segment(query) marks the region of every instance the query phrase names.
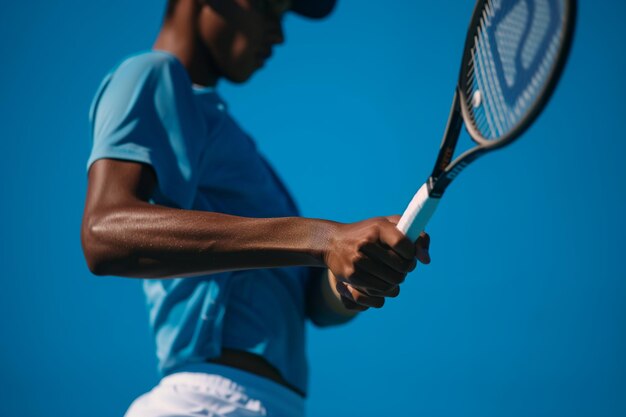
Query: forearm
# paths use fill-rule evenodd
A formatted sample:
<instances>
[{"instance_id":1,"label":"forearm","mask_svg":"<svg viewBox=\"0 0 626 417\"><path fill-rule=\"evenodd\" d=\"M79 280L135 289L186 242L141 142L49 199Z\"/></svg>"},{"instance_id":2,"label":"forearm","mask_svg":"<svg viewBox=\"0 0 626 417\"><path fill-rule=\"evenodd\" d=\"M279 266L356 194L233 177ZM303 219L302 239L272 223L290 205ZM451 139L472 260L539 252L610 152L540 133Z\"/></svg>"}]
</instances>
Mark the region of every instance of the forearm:
<instances>
[{"instance_id":1,"label":"forearm","mask_svg":"<svg viewBox=\"0 0 626 417\"><path fill-rule=\"evenodd\" d=\"M146 203L138 203L116 209L100 210L100 214L91 215L83 230L83 242L91 270L102 275L116 275L132 277L161 278L199 275L229 270L294 266L324 266L322 255L336 224L325 220L298 218L274 218L266 219L244 218L215 213L175 209Z\"/></svg>"}]
</instances>

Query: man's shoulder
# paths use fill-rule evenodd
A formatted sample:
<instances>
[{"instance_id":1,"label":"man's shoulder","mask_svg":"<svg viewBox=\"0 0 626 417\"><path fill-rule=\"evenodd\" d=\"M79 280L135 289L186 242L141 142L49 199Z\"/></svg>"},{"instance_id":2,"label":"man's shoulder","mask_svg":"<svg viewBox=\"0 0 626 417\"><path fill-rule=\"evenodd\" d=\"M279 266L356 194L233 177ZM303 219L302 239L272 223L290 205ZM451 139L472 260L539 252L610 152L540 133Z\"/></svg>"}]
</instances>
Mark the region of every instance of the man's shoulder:
<instances>
[{"instance_id":1,"label":"man's shoulder","mask_svg":"<svg viewBox=\"0 0 626 417\"><path fill-rule=\"evenodd\" d=\"M134 54L123 59L120 64L116 66L112 72L112 76L124 75L124 77L139 78L151 75L158 77L166 74L170 76L174 75L181 76L186 76L184 69L176 57L166 52L152 50Z\"/></svg>"},{"instance_id":2,"label":"man's shoulder","mask_svg":"<svg viewBox=\"0 0 626 417\"><path fill-rule=\"evenodd\" d=\"M90 119L94 120L97 112L104 109L111 114L131 107L138 108L150 107L155 102L168 104L176 99L186 101L192 92L190 80L185 69L176 57L168 53L160 51L147 51L134 54L125 58L109 72L102 82L94 98L90 111ZM155 96L160 96L160 100L154 100Z\"/></svg>"}]
</instances>

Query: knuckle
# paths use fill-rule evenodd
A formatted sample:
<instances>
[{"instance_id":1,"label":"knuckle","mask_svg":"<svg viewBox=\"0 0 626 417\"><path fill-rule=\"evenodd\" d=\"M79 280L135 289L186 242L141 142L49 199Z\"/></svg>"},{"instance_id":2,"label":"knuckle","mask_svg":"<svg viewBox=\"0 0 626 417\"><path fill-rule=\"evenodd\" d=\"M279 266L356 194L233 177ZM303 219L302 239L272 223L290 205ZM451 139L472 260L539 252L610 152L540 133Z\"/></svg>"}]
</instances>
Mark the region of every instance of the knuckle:
<instances>
[{"instance_id":1,"label":"knuckle","mask_svg":"<svg viewBox=\"0 0 626 417\"><path fill-rule=\"evenodd\" d=\"M393 286L397 285L403 282L405 278L406 274L406 273L395 271L391 271L393 272L388 272L386 276L386 281Z\"/></svg>"},{"instance_id":2,"label":"knuckle","mask_svg":"<svg viewBox=\"0 0 626 417\"><path fill-rule=\"evenodd\" d=\"M388 226L390 224L388 220L384 217L376 217L375 220L374 224L377 230L379 231L384 228Z\"/></svg>"},{"instance_id":3,"label":"knuckle","mask_svg":"<svg viewBox=\"0 0 626 417\"><path fill-rule=\"evenodd\" d=\"M389 221L389 220L385 218L381 218L379 222L377 223L380 230L386 229L384 230L389 230L394 231L392 230L397 230L394 224Z\"/></svg>"},{"instance_id":4,"label":"knuckle","mask_svg":"<svg viewBox=\"0 0 626 417\"><path fill-rule=\"evenodd\" d=\"M364 236L364 244L370 244L374 243L378 240L379 232L379 227L375 226L369 229L368 229Z\"/></svg>"},{"instance_id":5,"label":"knuckle","mask_svg":"<svg viewBox=\"0 0 626 417\"><path fill-rule=\"evenodd\" d=\"M379 217L374 217L373 220L376 225L383 225L388 222L386 218L382 216L377 216Z\"/></svg>"},{"instance_id":6,"label":"knuckle","mask_svg":"<svg viewBox=\"0 0 626 417\"><path fill-rule=\"evenodd\" d=\"M373 234L368 234L366 237L366 239L362 247L363 248L367 248L377 244L379 240L378 236L380 235L376 234L372 233Z\"/></svg>"},{"instance_id":7,"label":"knuckle","mask_svg":"<svg viewBox=\"0 0 626 417\"><path fill-rule=\"evenodd\" d=\"M403 283L405 280L407 275L405 274L398 274L398 275L395 281L399 284Z\"/></svg>"},{"instance_id":8,"label":"knuckle","mask_svg":"<svg viewBox=\"0 0 626 417\"><path fill-rule=\"evenodd\" d=\"M361 252L357 252L352 256L351 261L354 267L355 266L360 266L364 263L365 259L365 257Z\"/></svg>"},{"instance_id":9,"label":"knuckle","mask_svg":"<svg viewBox=\"0 0 626 417\"><path fill-rule=\"evenodd\" d=\"M402 239L397 242L397 243L394 247L397 253L402 255L404 258L411 259L415 257L417 252L415 247L410 241L406 241Z\"/></svg>"},{"instance_id":10,"label":"knuckle","mask_svg":"<svg viewBox=\"0 0 626 417\"><path fill-rule=\"evenodd\" d=\"M347 266L344 268L342 276L347 279L349 279L353 278L356 272L356 268L352 265L348 266Z\"/></svg>"},{"instance_id":11,"label":"knuckle","mask_svg":"<svg viewBox=\"0 0 626 417\"><path fill-rule=\"evenodd\" d=\"M372 285L372 286L368 288L364 288L363 291L364 292L369 296L379 296L389 290L386 286L378 283L377 283Z\"/></svg>"},{"instance_id":12,"label":"knuckle","mask_svg":"<svg viewBox=\"0 0 626 417\"><path fill-rule=\"evenodd\" d=\"M406 247L407 251L408 251L413 255L411 256L415 256L417 252L417 249L415 245L410 239L405 236L403 236L401 240L402 244Z\"/></svg>"},{"instance_id":13,"label":"knuckle","mask_svg":"<svg viewBox=\"0 0 626 417\"><path fill-rule=\"evenodd\" d=\"M369 287L360 287L359 291L365 296L367 297L372 296L373 293L376 292L376 289Z\"/></svg>"},{"instance_id":14,"label":"knuckle","mask_svg":"<svg viewBox=\"0 0 626 417\"><path fill-rule=\"evenodd\" d=\"M391 292L389 295L389 297L395 298L396 297L400 294L400 287L398 286L396 286Z\"/></svg>"},{"instance_id":15,"label":"knuckle","mask_svg":"<svg viewBox=\"0 0 626 417\"><path fill-rule=\"evenodd\" d=\"M417 262L414 258L413 260L406 263L406 271L408 272L412 272L417 266Z\"/></svg>"},{"instance_id":16,"label":"knuckle","mask_svg":"<svg viewBox=\"0 0 626 417\"><path fill-rule=\"evenodd\" d=\"M385 296L398 284L391 284L387 282L385 282L384 285L379 286L379 288L377 288L378 294L375 295L379 296Z\"/></svg>"},{"instance_id":17,"label":"knuckle","mask_svg":"<svg viewBox=\"0 0 626 417\"><path fill-rule=\"evenodd\" d=\"M404 236L399 236L394 234L390 240L389 245L389 246L397 252L399 248L401 250L403 246L404 242Z\"/></svg>"}]
</instances>

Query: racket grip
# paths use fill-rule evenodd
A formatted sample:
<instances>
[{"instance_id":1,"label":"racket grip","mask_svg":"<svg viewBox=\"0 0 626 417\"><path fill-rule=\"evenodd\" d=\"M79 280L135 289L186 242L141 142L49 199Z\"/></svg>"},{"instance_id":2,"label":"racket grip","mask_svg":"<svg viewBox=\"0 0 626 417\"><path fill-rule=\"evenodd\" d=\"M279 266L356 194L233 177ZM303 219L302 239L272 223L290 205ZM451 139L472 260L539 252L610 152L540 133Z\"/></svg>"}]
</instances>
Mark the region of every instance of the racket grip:
<instances>
[{"instance_id":1,"label":"racket grip","mask_svg":"<svg viewBox=\"0 0 626 417\"><path fill-rule=\"evenodd\" d=\"M426 182L417 192L406 209L396 227L410 239L415 242L435 211L441 198L436 198L430 197Z\"/></svg>"}]
</instances>

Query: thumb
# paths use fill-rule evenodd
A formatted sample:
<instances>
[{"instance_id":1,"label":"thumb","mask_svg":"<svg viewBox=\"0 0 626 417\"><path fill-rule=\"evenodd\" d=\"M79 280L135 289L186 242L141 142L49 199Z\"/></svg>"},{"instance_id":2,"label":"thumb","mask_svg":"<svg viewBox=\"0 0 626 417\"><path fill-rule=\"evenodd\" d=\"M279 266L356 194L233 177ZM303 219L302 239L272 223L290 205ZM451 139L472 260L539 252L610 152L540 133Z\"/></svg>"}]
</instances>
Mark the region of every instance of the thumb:
<instances>
[{"instance_id":1,"label":"thumb","mask_svg":"<svg viewBox=\"0 0 626 417\"><path fill-rule=\"evenodd\" d=\"M430 241L430 237L426 232L422 232L416 242L416 256L421 263L426 264L430 263L431 260L429 252Z\"/></svg>"}]
</instances>

